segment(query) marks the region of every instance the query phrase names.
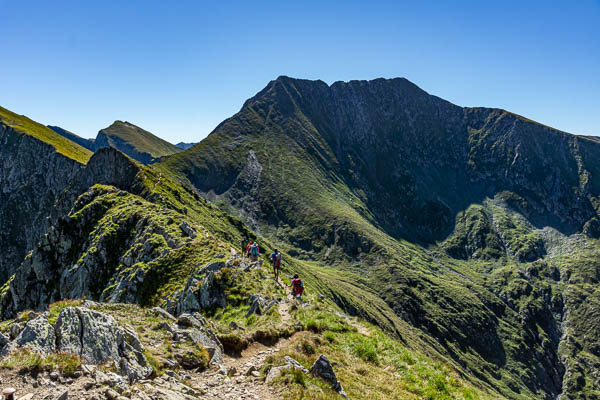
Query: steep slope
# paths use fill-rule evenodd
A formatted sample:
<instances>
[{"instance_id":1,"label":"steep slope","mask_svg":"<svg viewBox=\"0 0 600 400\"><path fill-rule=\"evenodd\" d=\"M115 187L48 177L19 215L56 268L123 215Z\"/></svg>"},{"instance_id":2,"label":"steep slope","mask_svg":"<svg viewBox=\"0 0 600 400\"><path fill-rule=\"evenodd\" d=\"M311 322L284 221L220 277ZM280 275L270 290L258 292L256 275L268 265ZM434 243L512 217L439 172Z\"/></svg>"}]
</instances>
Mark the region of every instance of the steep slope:
<instances>
[{"instance_id":1,"label":"steep slope","mask_svg":"<svg viewBox=\"0 0 600 400\"><path fill-rule=\"evenodd\" d=\"M94 139L86 139L79 136L69 131L57 126L52 126L48 125L47 127L65 138L70 140L91 151L95 151Z\"/></svg>"},{"instance_id":2,"label":"steep slope","mask_svg":"<svg viewBox=\"0 0 600 400\"><path fill-rule=\"evenodd\" d=\"M156 161L161 157L173 154L182 151L180 148L162 139L143 129L128 122L116 121L111 125L104 129L100 130L94 142L94 148L97 149L107 146L114 147L133 158L145 164L148 164Z\"/></svg>"},{"instance_id":3,"label":"steep slope","mask_svg":"<svg viewBox=\"0 0 600 400\"><path fill-rule=\"evenodd\" d=\"M430 95L404 79L326 83L280 77L243 105L239 113L219 125L206 139L185 152L165 158L157 168L196 189L296 256L336 266L338 272L321 269L327 276L358 273L363 284L385 301L386 310L436 340L433 346L474 376L510 398L595 396L599 335L581 329L579 316L594 310L583 299L595 304L598 295L591 291L581 292L587 283L573 284L566 278L572 269L589 271L587 280L599 279L598 271L585 266L585 260L596 251L600 166L600 146L597 141L564 133L502 110L459 107ZM349 311L361 313L361 301L355 301ZM383 327L391 323L380 316L373 319ZM397 335L407 330L393 322Z\"/></svg>"},{"instance_id":4,"label":"steep slope","mask_svg":"<svg viewBox=\"0 0 600 400\"><path fill-rule=\"evenodd\" d=\"M27 251L35 245L41 235L49 228L50 223L46 218L50 213L55 201L68 184L70 180L91 156L91 152L65 139L48 128L25 117L0 108L0 255L0 281L5 282L23 259Z\"/></svg>"}]
</instances>

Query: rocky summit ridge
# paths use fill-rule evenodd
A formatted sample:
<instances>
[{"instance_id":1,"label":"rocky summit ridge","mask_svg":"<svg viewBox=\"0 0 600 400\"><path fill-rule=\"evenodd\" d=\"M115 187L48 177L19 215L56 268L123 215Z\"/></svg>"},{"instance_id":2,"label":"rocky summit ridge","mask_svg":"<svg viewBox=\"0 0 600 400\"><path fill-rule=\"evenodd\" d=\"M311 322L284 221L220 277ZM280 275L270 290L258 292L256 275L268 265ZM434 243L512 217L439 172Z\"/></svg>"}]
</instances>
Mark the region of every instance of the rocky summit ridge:
<instances>
[{"instance_id":1,"label":"rocky summit ridge","mask_svg":"<svg viewBox=\"0 0 600 400\"><path fill-rule=\"evenodd\" d=\"M66 387L106 398L196 398L202 396L241 398L428 398L593 399L600 395L596 282L600 280L598 206L600 194L600 141L565 133L503 110L460 107L425 92L404 78L332 83L279 77L243 104L241 109L193 147L142 164L113 148L96 149L92 156L76 141L6 110L1 126L0 208L2 240L0 311L5 381L18 382L18 374L39 374L19 386L19 391L40 388ZM105 357L83 343L82 333L94 331L115 350ZM308 291L303 303L290 299L287 286L293 273L300 274ZM255 263L240 254L239 241L245 237L258 241L263 252ZM283 279L272 279L267 257L275 247L284 253Z\"/></svg>"}]
</instances>

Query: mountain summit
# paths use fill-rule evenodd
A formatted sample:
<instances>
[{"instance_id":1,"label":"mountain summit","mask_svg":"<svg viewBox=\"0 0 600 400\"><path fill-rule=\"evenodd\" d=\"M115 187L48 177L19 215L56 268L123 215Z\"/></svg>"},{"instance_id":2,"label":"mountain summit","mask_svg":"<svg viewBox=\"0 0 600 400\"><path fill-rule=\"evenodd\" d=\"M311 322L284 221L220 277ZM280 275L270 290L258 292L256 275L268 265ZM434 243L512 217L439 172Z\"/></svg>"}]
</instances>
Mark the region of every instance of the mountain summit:
<instances>
[{"instance_id":1,"label":"mountain summit","mask_svg":"<svg viewBox=\"0 0 600 400\"><path fill-rule=\"evenodd\" d=\"M501 109L461 107L429 94L404 78L332 83L280 77L244 103L240 111L220 124L208 137L187 150L175 149L137 126L120 121L101 131L94 144L104 147L94 153L24 117L0 109L0 230L2 237L0 316L26 322L24 310L51 311L27 322L26 331L59 332L67 315L87 315L96 309L136 318L138 332L149 348L138 360L141 367L169 368L220 362L223 350L237 356L255 341L283 346L301 361L295 362L275 348L267 350L278 354L264 365L265 385L286 385L292 399L337 396L303 371L321 359L320 353L334 356L339 381L329 382L353 398L425 397L436 398L591 399L600 398L600 261L600 140L564 133ZM306 284L307 305L287 299L284 285L297 272ZM283 255L283 281L270 281L266 261L276 247ZM258 241L265 255L255 263L239 255L242 238ZM84 298L111 304L86 303L84 309L60 311L61 299ZM189 338L195 350L169 346L171 338ZM164 307L158 314L178 325L158 320L138 307ZM22 336L1 339L11 348L24 344ZM114 353L114 359L134 361L134 355ZM0 332L19 330L3 321ZM150 164L137 164L118 150ZM291 336L289 345L276 341ZM59 350L57 341L45 340Z\"/></svg>"},{"instance_id":2,"label":"mountain summit","mask_svg":"<svg viewBox=\"0 0 600 400\"><path fill-rule=\"evenodd\" d=\"M203 197L218 203L296 257L336 266L339 275L359 273L364 284L386 302L371 318L402 333L405 328L392 315L434 336L442 346L440 350L506 395L520 390L550 398L582 387L597 371L595 367L582 367L581 359L592 353L600 335L584 338L578 316L590 309L581 303L582 299L596 299L596 293L567 290L575 274L582 279L600 279L600 266L586 262L600 250L595 239L600 233L597 208L600 198L600 144L597 140L562 132L501 109L460 107L423 91L405 78L327 83L281 76L245 103L239 112L219 125L207 138L188 151L165 158L157 167L171 176L183 179ZM577 382L575 370L583 370L587 380Z\"/></svg>"}]
</instances>

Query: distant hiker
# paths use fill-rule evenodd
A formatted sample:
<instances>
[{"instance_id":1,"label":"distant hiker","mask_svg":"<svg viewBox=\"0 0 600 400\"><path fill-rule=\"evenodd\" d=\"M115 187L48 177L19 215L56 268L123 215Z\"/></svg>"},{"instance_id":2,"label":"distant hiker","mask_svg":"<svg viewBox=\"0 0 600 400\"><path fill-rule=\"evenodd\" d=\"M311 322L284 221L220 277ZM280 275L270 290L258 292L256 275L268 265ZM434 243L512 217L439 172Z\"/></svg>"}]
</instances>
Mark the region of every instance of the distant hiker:
<instances>
[{"instance_id":1,"label":"distant hiker","mask_svg":"<svg viewBox=\"0 0 600 400\"><path fill-rule=\"evenodd\" d=\"M259 253L259 248L257 243L255 242L254 242L251 247L250 251L251 253L251 257L253 261L257 261Z\"/></svg>"},{"instance_id":2,"label":"distant hiker","mask_svg":"<svg viewBox=\"0 0 600 400\"><path fill-rule=\"evenodd\" d=\"M291 295L300 301L302 301L302 295L304 291L304 286L302 280L300 279L298 274L294 274L292 282L291 280L292 291Z\"/></svg>"},{"instance_id":3,"label":"distant hiker","mask_svg":"<svg viewBox=\"0 0 600 400\"><path fill-rule=\"evenodd\" d=\"M272 254L271 254L270 259L272 262L273 266L273 270L275 277L276 282L278 279L279 271L281 266L281 262L282 256L280 252L279 253L277 249L276 248Z\"/></svg>"},{"instance_id":4,"label":"distant hiker","mask_svg":"<svg viewBox=\"0 0 600 400\"><path fill-rule=\"evenodd\" d=\"M246 255L249 256L250 256L251 249L253 242L251 241L250 240L246 247Z\"/></svg>"},{"instance_id":5,"label":"distant hiker","mask_svg":"<svg viewBox=\"0 0 600 400\"><path fill-rule=\"evenodd\" d=\"M241 251L242 257L244 257L246 253L246 249L248 244L248 240L247 238L243 238L240 243L241 247Z\"/></svg>"}]
</instances>

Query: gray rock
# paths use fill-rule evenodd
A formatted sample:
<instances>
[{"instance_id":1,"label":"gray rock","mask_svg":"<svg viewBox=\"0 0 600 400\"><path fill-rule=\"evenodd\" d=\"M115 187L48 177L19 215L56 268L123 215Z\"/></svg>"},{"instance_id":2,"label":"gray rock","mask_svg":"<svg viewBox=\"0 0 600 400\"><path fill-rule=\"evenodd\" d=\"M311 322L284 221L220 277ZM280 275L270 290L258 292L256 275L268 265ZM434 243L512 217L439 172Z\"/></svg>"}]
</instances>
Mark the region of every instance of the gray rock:
<instances>
[{"instance_id":1,"label":"gray rock","mask_svg":"<svg viewBox=\"0 0 600 400\"><path fill-rule=\"evenodd\" d=\"M153 307L151 311L156 314L163 318L173 321L177 320L176 319L174 316L165 310L159 307Z\"/></svg>"},{"instance_id":2,"label":"gray rock","mask_svg":"<svg viewBox=\"0 0 600 400\"><path fill-rule=\"evenodd\" d=\"M143 355L144 348L136 332L128 328L119 326L110 315L80 307L68 307L61 311L55 326L57 339L56 341L58 350L78 354L87 362L93 364L100 364L110 361L116 362L122 375L127 377L132 382L146 378L154 372Z\"/></svg>"},{"instance_id":3,"label":"gray rock","mask_svg":"<svg viewBox=\"0 0 600 400\"><path fill-rule=\"evenodd\" d=\"M179 325L183 327L189 327L193 328L202 329L205 325L206 323L200 320L199 320L190 314L185 313L187 314L182 314L177 320L178 325Z\"/></svg>"},{"instance_id":4,"label":"gray rock","mask_svg":"<svg viewBox=\"0 0 600 400\"><path fill-rule=\"evenodd\" d=\"M285 370L289 370L293 369L301 371L305 373L310 372L306 368L302 366L299 362L288 356L285 356L284 359L286 361L286 365L283 366L273 367L270 369L265 380L265 383L271 383L275 379L281 375Z\"/></svg>"},{"instance_id":5,"label":"gray rock","mask_svg":"<svg viewBox=\"0 0 600 400\"><path fill-rule=\"evenodd\" d=\"M56 350L55 346L56 338L54 328L48 322L48 313L46 312L27 322L24 328L15 340L16 347L26 347L36 351L42 354L48 354Z\"/></svg>"},{"instance_id":6,"label":"gray rock","mask_svg":"<svg viewBox=\"0 0 600 400\"><path fill-rule=\"evenodd\" d=\"M13 323L10 328L9 335L11 340L13 340L19 335L22 330L22 325L18 323Z\"/></svg>"},{"instance_id":7,"label":"gray rock","mask_svg":"<svg viewBox=\"0 0 600 400\"><path fill-rule=\"evenodd\" d=\"M210 357L210 365L218 366L223 364L224 360L223 356L224 352L223 346L214 333L209 329L197 330L199 329L187 329L185 330L179 330L178 335L183 338L207 349Z\"/></svg>"},{"instance_id":8,"label":"gray rock","mask_svg":"<svg viewBox=\"0 0 600 400\"><path fill-rule=\"evenodd\" d=\"M313 375L322 379L331 384L332 388L337 392L347 398L347 396L340 383L337 378L332 366L328 359L325 355L320 355L319 359L317 359L311 368L310 371Z\"/></svg>"},{"instance_id":9,"label":"gray rock","mask_svg":"<svg viewBox=\"0 0 600 400\"><path fill-rule=\"evenodd\" d=\"M68 392L67 390L63 390L61 394L55 397L55 400L67 400L69 396L68 397Z\"/></svg>"},{"instance_id":10,"label":"gray rock","mask_svg":"<svg viewBox=\"0 0 600 400\"><path fill-rule=\"evenodd\" d=\"M192 238L194 238L197 236L196 231L186 222L188 221L183 221L179 226L183 233Z\"/></svg>"},{"instance_id":11,"label":"gray rock","mask_svg":"<svg viewBox=\"0 0 600 400\"><path fill-rule=\"evenodd\" d=\"M9 344L10 343L10 339L4 335L5 334L0 333L0 348L2 348Z\"/></svg>"}]
</instances>

